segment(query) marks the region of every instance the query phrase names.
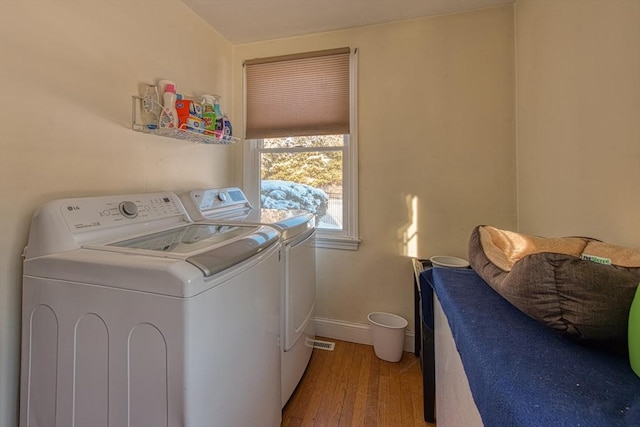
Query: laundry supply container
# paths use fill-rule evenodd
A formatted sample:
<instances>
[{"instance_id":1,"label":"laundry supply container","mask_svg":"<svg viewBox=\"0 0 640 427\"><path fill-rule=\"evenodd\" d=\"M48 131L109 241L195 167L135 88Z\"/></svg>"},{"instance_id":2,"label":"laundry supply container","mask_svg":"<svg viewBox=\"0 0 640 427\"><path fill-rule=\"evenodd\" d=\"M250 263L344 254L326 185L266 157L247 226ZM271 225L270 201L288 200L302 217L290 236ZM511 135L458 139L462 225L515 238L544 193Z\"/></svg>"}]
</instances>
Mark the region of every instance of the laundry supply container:
<instances>
[{"instance_id":1,"label":"laundry supply container","mask_svg":"<svg viewBox=\"0 0 640 427\"><path fill-rule=\"evenodd\" d=\"M391 362L397 362L401 359L404 345L404 341L405 331L408 324L407 320L395 314L382 312L373 312L368 315L368 320L371 326L371 335L376 356L383 360Z\"/></svg>"}]
</instances>

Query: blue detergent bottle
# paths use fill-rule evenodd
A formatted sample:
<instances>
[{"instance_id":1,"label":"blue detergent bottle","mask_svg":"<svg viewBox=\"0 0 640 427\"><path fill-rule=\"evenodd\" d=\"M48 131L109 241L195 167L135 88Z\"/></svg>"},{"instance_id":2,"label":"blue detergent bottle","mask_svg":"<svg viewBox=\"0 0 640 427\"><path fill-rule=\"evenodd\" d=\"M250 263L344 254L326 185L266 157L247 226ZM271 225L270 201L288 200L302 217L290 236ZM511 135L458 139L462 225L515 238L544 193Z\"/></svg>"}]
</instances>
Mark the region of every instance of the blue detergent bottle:
<instances>
[{"instance_id":1,"label":"blue detergent bottle","mask_svg":"<svg viewBox=\"0 0 640 427\"><path fill-rule=\"evenodd\" d=\"M224 141L228 143L231 142L232 130L231 122L230 121L226 113L223 113L223 125L224 123L223 132L223 137Z\"/></svg>"}]
</instances>

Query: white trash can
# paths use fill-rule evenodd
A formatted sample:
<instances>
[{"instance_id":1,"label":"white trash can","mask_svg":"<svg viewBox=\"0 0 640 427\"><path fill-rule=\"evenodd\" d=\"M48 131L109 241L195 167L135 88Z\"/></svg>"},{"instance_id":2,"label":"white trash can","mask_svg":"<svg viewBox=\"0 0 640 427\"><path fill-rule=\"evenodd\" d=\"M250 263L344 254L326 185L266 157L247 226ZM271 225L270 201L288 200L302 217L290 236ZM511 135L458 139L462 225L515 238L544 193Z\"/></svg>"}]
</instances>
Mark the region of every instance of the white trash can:
<instances>
[{"instance_id":1,"label":"white trash can","mask_svg":"<svg viewBox=\"0 0 640 427\"><path fill-rule=\"evenodd\" d=\"M368 315L368 320L371 326L371 335L376 356L383 360L391 362L397 362L401 359L404 346L405 330L408 324L407 320L397 315L383 312L373 312Z\"/></svg>"}]
</instances>

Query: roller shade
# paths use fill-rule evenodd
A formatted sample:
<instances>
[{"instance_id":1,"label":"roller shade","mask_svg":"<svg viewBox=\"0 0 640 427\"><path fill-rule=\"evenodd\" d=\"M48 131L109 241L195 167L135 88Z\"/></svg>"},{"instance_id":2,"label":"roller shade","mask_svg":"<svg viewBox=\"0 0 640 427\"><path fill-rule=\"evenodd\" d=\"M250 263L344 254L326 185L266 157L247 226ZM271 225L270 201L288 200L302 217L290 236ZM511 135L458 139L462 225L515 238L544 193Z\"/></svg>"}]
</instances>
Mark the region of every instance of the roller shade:
<instances>
[{"instance_id":1,"label":"roller shade","mask_svg":"<svg viewBox=\"0 0 640 427\"><path fill-rule=\"evenodd\" d=\"M250 60L245 61L246 85L246 138L251 139L317 135L346 134L350 133L350 83L350 48L335 49L301 54Z\"/></svg>"}]
</instances>

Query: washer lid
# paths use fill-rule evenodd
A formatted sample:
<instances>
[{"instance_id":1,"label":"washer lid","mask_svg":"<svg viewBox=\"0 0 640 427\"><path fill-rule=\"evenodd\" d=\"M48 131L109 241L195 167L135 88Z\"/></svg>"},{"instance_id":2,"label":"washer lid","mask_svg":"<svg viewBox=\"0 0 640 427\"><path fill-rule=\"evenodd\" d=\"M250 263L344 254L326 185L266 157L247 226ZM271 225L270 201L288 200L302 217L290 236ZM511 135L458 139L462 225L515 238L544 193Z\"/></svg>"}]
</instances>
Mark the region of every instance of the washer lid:
<instances>
[{"instance_id":1,"label":"washer lid","mask_svg":"<svg viewBox=\"0 0 640 427\"><path fill-rule=\"evenodd\" d=\"M278 240L280 236L276 230L267 226L244 226L201 224L192 224L111 243L98 247L91 248L120 252L142 254L151 256L182 259L200 269L206 277L211 276L235 265L257 254Z\"/></svg>"},{"instance_id":2,"label":"washer lid","mask_svg":"<svg viewBox=\"0 0 640 427\"><path fill-rule=\"evenodd\" d=\"M159 256L153 252L163 253L170 255L182 255L191 253L220 244L247 234L257 231L258 227L203 224L191 224L157 232L107 244L105 249L117 248L151 250L151 255Z\"/></svg>"}]
</instances>

